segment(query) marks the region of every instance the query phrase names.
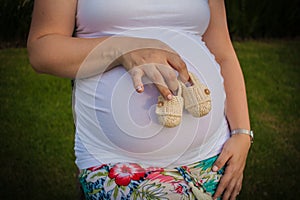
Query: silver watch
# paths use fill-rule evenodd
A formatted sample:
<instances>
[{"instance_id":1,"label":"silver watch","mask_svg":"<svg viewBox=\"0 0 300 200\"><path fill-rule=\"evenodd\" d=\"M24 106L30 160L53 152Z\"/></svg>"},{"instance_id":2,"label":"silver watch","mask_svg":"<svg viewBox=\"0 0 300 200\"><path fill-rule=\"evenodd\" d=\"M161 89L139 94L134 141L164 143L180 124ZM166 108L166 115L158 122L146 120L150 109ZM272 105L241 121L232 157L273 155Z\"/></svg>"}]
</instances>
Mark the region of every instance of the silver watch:
<instances>
[{"instance_id":1,"label":"silver watch","mask_svg":"<svg viewBox=\"0 0 300 200\"><path fill-rule=\"evenodd\" d=\"M253 143L254 137L253 131L252 130L242 129L235 129L231 131L231 135L238 134L246 134L250 136L251 143Z\"/></svg>"}]
</instances>

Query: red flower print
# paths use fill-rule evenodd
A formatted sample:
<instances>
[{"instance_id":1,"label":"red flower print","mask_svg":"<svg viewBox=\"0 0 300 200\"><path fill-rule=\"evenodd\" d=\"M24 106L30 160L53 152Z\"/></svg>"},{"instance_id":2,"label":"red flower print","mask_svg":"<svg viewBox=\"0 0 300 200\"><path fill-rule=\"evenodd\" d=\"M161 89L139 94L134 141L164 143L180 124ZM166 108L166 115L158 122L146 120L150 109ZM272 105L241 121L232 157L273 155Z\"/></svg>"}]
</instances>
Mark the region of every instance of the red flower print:
<instances>
[{"instance_id":1,"label":"red flower print","mask_svg":"<svg viewBox=\"0 0 300 200\"><path fill-rule=\"evenodd\" d=\"M112 179L114 178L117 185L123 186L127 186L131 181L132 180L139 180L145 176L145 171L140 165L133 163L119 163L115 165L110 169L108 176Z\"/></svg>"},{"instance_id":2,"label":"red flower print","mask_svg":"<svg viewBox=\"0 0 300 200\"><path fill-rule=\"evenodd\" d=\"M164 183L171 182L175 180L174 177L167 175L165 175L158 171L159 172L154 172L149 174L146 178L146 179L153 180L157 180L162 183Z\"/></svg>"},{"instance_id":3,"label":"red flower print","mask_svg":"<svg viewBox=\"0 0 300 200\"><path fill-rule=\"evenodd\" d=\"M182 194L183 192L183 186L182 185L178 185L175 189L176 193Z\"/></svg>"},{"instance_id":4,"label":"red flower print","mask_svg":"<svg viewBox=\"0 0 300 200\"><path fill-rule=\"evenodd\" d=\"M163 168L157 167L148 167L146 170L146 172L150 173L151 171L151 173L156 172L162 172L165 170Z\"/></svg>"},{"instance_id":5,"label":"red flower print","mask_svg":"<svg viewBox=\"0 0 300 200\"><path fill-rule=\"evenodd\" d=\"M99 166L96 166L88 168L88 170L92 171L93 172L97 170L102 168L103 167L107 165L105 164L103 164Z\"/></svg>"},{"instance_id":6,"label":"red flower print","mask_svg":"<svg viewBox=\"0 0 300 200\"><path fill-rule=\"evenodd\" d=\"M190 168L186 166L182 166L181 168L190 173Z\"/></svg>"}]
</instances>

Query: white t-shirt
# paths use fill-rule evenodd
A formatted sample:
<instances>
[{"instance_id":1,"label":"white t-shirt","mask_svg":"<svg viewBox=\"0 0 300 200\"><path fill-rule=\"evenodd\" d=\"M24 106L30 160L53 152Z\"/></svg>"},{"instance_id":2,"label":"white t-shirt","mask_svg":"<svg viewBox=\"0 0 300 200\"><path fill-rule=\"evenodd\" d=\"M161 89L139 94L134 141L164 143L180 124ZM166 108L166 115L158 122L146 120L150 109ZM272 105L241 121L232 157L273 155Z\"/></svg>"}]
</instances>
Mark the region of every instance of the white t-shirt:
<instances>
[{"instance_id":1,"label":"white t-shirt","mask_svg":"<svg viewBox=\"0 0 300 200\"><path fill-rule=\"evenodd\" d=\"M75 146L76 164L82 169L105 163L128 162L136 162L148 166L169 167L188 164L211 157L219 153L224 143L229 138L229 129L224 112L226 96L223 85L223 79L220 72L220 67L201 39L201 35L205 32L209 22L210 14L207 0L126 0L122 1L116 0L105 1L101 0L78 0L75 37L90 38L112 35L121 35L160 39L178 52L187 65L189 71L194 72L203 83L207 85L211 92L212 102L212 111L207 115L200 118L195 118L184 110L181 124L174 128L166 128L158 124L155 113L155 108L157 101L158 92L154 85L145 78L145 91L141 94L136 93L129 75L121 65L103 74L89 78L76 80L74 91L74 110L76 127Z\"/></svg>"}]
</instances>

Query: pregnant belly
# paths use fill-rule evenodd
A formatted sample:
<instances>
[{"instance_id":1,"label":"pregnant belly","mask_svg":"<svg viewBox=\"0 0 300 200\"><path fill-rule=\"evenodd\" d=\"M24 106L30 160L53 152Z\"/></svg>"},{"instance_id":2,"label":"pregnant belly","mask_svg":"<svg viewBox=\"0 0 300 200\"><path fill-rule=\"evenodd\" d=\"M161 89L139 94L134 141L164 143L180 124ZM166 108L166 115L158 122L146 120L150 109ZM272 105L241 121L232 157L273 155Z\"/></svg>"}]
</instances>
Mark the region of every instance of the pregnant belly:
<instances>
[{"instance_id":1,"label":"pregnant belly","mask_svg":"<svg viewBox=\"0 0 300 200\"><path fill-rule=\"evenodd\" d=\"M195 118L184 110L182 120L179 126L172 128L165 128L158 123L155 113L155 108L159 94L156 88L150 81L144 80L145 86L145 92L141 94L137 93L133 87L131 78L127 72L121 67L117 67L101 75L93 77L88 79L76 80L76 91L75 96L76 100L75 112L78 131L83 142L87 148L100 148L114 150L131 154L143 154L154 155L158 154L166 156L178 154L202 145L217 136L218 129L224 124L224 110L225 94L223 86L223 80L220 74L219 66L203 44L200 40L196 45L197 50L185 51L176 47L176 45L168 44L180 54L186 63L189 71L193 72L202 82L208 86L211 91L212 101L212 111L207 115L200 118ZM186 45L181 39L180 42L173 43L181 47Z\"/></svg>"}]
</instances>

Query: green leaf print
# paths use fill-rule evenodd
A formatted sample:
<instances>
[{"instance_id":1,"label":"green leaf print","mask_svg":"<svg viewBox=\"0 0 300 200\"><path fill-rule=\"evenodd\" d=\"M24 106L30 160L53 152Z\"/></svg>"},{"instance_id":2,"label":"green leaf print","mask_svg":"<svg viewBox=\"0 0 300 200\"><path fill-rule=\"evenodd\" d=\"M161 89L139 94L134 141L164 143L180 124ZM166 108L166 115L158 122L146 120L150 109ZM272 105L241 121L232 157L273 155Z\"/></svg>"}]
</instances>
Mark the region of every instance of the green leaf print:
<instances>
[{"instance_id":1,"label":"green leaf print","mask_svg":"<svg viewBox=\"0 0 300 200\"><path fill-rule=\"evenodd\" d=\"M134 190L132 194L133 200L137 200L137 199L139 196L137 192L137 190Z\"/></svg>"},{"instance_id":2,"label":"green leaf print","mask_svg":"<svg viewBox=\"0 0 300 200\"><path fill-rule=\"evenodd\" d=\"M183 179L181 175L178 171L165 171L161 172L162 175L169 176L173 177L175 180L182 180Z\"/></svg>"},{"instance_id":3,"label":"green leaf print","mask_svg":"<svg viewBox=\"0 0 300 200\"><path fill-rule=\"evenodd\" d=\"M163 196L165 196L168 193L163 191L165 187L160 184L152 183L151 184L147 184L142 186L141 189L142 199L153 200L167 200L168 198Z\"/></svg>"},{"instance_id":4,"label":"green leaf print","mask_svg":"<svg viewBox=\"0 0 300 200\"><path fill-rule=\"evenodd\" d=\"M110 187L114 182L114 179L109 179L106 184L108 186L106 187Z\"/></svg>"},{"instance_id":5,"label":"green leaf print","mask_svg":"<svg viewBox=\"0 0 300 200\"><path fill-rule=\"evenodd\" d=\"M94 189L93 191L89 193L89 195L93 195L101 191L101 189Z\"/></svg>"},{"instance_id":6,"label":"green leaf print","mask_svg":"<svg viewBox=\"0 0 300 200\"><path fill-rule=\"evenodd\" d=\"M206 192L213 193L214 189L215 191L216 185L214 180L209 180L203 184L204 188L205 188Z\"/></svg>"},{"instance_id":7,"label":"green leaf print","mask_svg":"<svg viewBox=\"0 0 300 200\"><path fill-rule=\"evenodd\" d=\"M125 192L127 188L126 186L119 186L120 189Z\"/></svg>"},{"instance_id":8,"label":"green leaf print","mask_svg":"<svg viewBox=\"0 0 300 200\"><path fill-rule=\"evenodd\" d=\"M145 199L146 200L168 200L168 198L163 196L167 195L167 192L163 192L165 186L162 186L161 183L149 183L149 182L147 179L143 184L139 185L134 191L133 189L132 197L133 195L133 200Z\"/></svg>"},{"instance_id":9,"label":"green leaf print","mask_svg":"<svg viewBox=\"0 0 300 200\"><path fill-rule=\"evenodd\" d=\"M97 172L99 173L95 173L92 177L91 175L91 179L97 177L106 177L108 174L108 172Z\"/></svg>"},{"instance_id":10,"label":"green leaf print","mask_svg":"<svg viewBox=\"0 0 300 200\"><path fill-rule=\"evenodd\" d=\"M115 187L114 190L113 195L114 199L117 199L118 193L118 187Z\"/></svg>"},{"instance_id":11,"label":"green leaf print","mask_svg":"<svg viewBox=\"0 0 300 200\"><path fill-rule=\"evenodd\" d=\"M210 169L214 163L216 159L217 158L213 157L211 158L210 158L202 162L199 162L198 165L195 165L194 168L202 168L202 170Z\"/></svg>"}]
</instances>

